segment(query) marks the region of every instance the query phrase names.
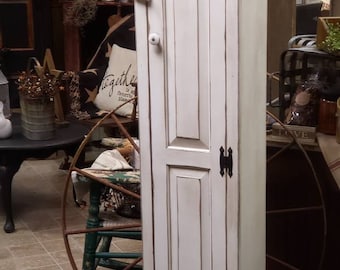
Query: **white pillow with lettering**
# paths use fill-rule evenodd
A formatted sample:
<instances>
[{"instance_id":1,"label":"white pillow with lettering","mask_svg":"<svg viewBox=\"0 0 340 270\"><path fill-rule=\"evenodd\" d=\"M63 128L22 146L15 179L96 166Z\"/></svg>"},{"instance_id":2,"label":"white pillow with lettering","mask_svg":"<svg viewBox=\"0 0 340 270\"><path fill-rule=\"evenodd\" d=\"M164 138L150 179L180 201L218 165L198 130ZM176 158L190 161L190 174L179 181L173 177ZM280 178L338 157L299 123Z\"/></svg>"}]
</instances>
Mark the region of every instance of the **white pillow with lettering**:
<instances>
[{"instance_id":1,"label":"white pillow with lettering","mask_svg":"<svg viewBox=\"0 0 340 270\"><path fill-rule=\"evenodd\" d=\"M94 103L100 110L111 111L115 109L123 103L132 98L135 97L135 92L136 90L134 84L137 84L137 74L136 51L120 47L118 45L114 44L110 55L109 64L102 81L97 95L94 101ZM123 116L131 116L134 105L134 101L131 101L116 111L116 114Z\"/></svg>"}]
</instances>

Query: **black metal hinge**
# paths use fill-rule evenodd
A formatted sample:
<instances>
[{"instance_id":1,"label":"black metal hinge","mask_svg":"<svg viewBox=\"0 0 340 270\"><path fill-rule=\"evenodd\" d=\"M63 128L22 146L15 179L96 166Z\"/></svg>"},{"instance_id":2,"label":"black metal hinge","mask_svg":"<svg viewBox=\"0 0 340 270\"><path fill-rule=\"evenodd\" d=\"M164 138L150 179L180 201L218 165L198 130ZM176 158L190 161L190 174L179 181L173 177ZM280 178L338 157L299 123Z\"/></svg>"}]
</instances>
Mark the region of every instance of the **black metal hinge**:
<instances>
[{"instance_id":1,"label":"black metal hinge","mask_svg":"<svg viewBox=\"0 0 340 270\"><path fill-rule=\"evenodd\" d=\"M232 152L233 152L231 148L229 146L228 150L228 154L226 157L224 154L224 149L221 145L220 150L220 172L221 176L224 176L224 169L226 169L226 171L230 178L233 174L232 169L233 171L233 163Z\"/></svg>"}]
</instances>

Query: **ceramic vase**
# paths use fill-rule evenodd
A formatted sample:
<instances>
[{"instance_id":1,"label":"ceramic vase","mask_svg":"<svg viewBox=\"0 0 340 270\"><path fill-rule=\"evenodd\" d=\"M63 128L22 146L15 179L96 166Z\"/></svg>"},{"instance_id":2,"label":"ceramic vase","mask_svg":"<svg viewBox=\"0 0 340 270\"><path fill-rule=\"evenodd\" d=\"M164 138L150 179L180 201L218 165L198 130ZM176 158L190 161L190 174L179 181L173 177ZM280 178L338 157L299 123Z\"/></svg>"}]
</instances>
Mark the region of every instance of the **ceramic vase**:
<instances>
[{"instance_id":1,"label":"ceramic vase","mask_svg":"<svg viewBox=\"0 0 340 270\"><path fill-rule=\"evenodd\" d=\"M12 134L12 124L10 120L5 118L3 110L4 109L4 105L3 102L0 101L0 139L4 139L10 137Z\"/></svg>"}]
</instances>

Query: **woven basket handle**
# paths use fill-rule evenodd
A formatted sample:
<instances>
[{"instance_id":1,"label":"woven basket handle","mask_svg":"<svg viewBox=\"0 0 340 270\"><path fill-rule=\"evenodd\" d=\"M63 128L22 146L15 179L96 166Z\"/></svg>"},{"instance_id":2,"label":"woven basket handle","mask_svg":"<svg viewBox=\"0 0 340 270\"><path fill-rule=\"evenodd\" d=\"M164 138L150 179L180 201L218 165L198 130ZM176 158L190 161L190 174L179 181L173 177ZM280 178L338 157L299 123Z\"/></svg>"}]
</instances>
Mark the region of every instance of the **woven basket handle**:
<instances>
[{"instance_id":1,"label":"woven basket handle","mask_svg":"<svg viewBox=\"0 0 340 270\"><path fill-rule=\"evenodd\" d=\"M37 58L35 57L30 57L28 60L26 71L28 75L29 74L30 74L33 67L35 71L35 67L39 67L40 69L41 65ZM32 66L32 63L36 64L34 65L36 66Z\"/></svg>"}]
</instances>

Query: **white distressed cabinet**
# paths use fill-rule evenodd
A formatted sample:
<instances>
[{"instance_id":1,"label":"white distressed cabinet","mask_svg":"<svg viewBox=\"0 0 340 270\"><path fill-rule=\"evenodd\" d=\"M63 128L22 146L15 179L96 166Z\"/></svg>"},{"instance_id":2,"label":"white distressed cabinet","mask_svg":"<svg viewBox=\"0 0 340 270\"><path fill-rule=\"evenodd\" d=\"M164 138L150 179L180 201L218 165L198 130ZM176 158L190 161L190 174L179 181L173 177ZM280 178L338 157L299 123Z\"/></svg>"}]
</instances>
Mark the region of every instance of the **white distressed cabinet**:
<instances>
[{"instance_id":1,"label":"white distressed cabinet","mask_svg":"<svg viewBox=\"0 0 340 270\"><path fill-rule=\"evenodd\" d=\"M149 270L234 269L264 270L265 200L265 125L266 19L266 3L262 0L251 1L221 0L135 0L137 42L142 188L144 268ZM233 177L220 174L220 147L233 149Z\"/></svg>"}]
</instances>

